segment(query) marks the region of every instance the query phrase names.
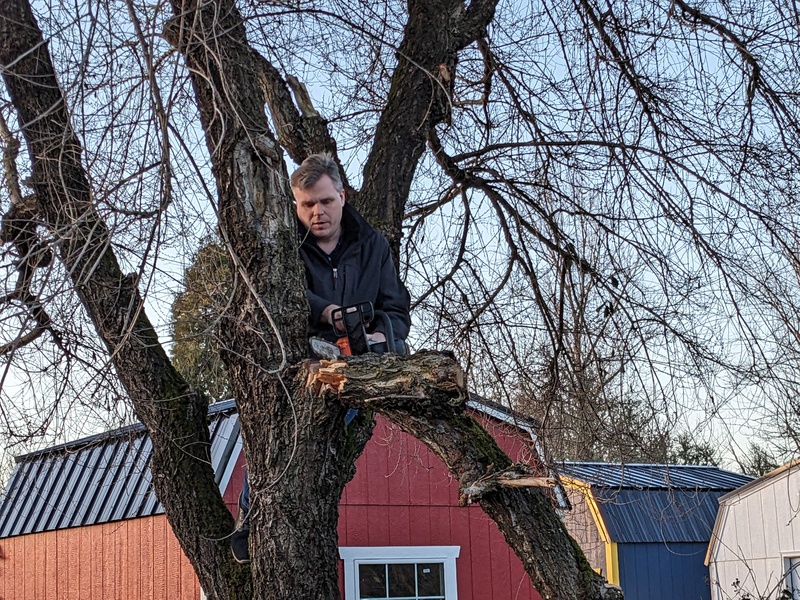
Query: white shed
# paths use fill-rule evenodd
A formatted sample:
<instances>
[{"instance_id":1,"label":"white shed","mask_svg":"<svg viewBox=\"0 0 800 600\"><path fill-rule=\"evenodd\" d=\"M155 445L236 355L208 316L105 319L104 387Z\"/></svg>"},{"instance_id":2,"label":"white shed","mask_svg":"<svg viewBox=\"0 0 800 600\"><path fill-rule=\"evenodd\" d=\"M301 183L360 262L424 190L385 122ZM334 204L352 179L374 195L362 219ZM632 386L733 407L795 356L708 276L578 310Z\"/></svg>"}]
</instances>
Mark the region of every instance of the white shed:
<instances>
[{"instance_id":1,"label":"white shed","mask_svg":"<svg viewBox=\"0 0 800 600\"><path fill-rule=\"evenodd\" d=\"M713 600L730 600L736 598L763 598L767 599L788 598L800 600L800 459L789 463L721 497L719 501L720 505L706 557ZM785 589L792 595L782 595Z\"/></svg>"}]
</instances>

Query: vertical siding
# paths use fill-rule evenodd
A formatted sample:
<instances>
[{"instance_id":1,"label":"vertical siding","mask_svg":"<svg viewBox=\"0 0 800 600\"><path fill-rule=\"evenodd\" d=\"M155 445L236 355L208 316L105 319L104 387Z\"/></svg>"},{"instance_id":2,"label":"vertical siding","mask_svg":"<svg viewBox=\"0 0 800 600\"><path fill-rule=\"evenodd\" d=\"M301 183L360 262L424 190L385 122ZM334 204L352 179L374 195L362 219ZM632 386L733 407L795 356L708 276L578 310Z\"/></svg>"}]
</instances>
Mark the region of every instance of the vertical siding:
<instances>
[{"instance_id":1,"label":"vertical siding","mask_svg":"<svg viewBox=\"0 0 800 600\"><path fill-rule=\"evenodd\" d=\"M711 600L707 570L702 562L707 546L703 543L640 543L636 544L619 544L620 584L627 600Z\"/></svg>"},{"instance_id":2,"label":"vertical siding","mask_svg":"<svg viewBox=\"0 0 800 600\"><path fill-rule=\"evenodd\" d=\"M564 522L569 533L579 544L591 566L604 576L608 577L606 565L606 550L604 542L597 527L584 494L575 490L567 489L567 496L572 506L571 510L565 512Z\"/></svg>"},{"instance_id":3,"label":"vertical siding","mask_svg":"<svg viewBox=\"0 0 800 600\"><path fill-rule=\"evenodd\" d=\"M533 588L518 558L511 552L500 531L479 507L458 508L458 485L451 478L443 464L415 439L401 432L379 417L373 437L356 463L356 475L345 489L340 507L339 532L339 546L404 546L455 545L462 547L456 562L459 600L541 600ZM515 438L507 426L492 430L501 445L515 460L524 454L527 443L523 433Z\"/></svg>"},{"instance_id":4,"label":"vertical siding","mask_svg":"<svg viewBox=\"0 0 800 600\"><path fill-rule=\"evenodd\" d=\"M765 481L763 485L729 497L721 507L717 528L719 538L714 547L714 554L710 558L709 568L715 598L726 598L732 595L732 583L738 579L743 591L756 595L782 589L783 557L789 555L800 556L800 519L796 518L800 503L800 469L791 468Z\"/></svg>"},{"instance_id":5,"label":"vertical siding","mask_svg":"<svg viewBox=\"0 0 800 600\"><path fill-rule=\"evenodd\" d=\"M231 477L223 495L223 500L234 515L237 513L237 508L238 496L243 486L245 473L245 461L244 452L240 451L231 474Z\"/></svg>"},{"instance_id":6,"label":"vertical siding","mask_svg":"<svg viewBox=\"0 0 800 600\"><path fill-rule=\"evenodd\" d=\"M0 599L5 600L128 600L132 599L175 600L199 600L199 588L194 572L182 552L163 515L153 517L19 536L0 540Z\"/></svg>"}]
</instances>

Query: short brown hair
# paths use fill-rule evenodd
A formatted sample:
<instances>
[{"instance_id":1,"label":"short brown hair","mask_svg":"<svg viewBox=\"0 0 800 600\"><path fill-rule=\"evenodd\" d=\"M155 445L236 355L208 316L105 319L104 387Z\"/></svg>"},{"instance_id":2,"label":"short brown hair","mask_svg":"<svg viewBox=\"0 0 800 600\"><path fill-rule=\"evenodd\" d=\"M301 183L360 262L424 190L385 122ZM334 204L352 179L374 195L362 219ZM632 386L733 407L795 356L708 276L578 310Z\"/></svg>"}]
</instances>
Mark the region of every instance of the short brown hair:
<instances>
[{"instance_id":1,"label":"short brown hair","mask_svg":"<svg viewBox=\"0 0 800 600\"><path fill-rule=\"evenodd\" d=\"M326 152L310 155L304 160L298 169L294 171L290 178L291 187L298 189L306 189L313 186L325 175L329 176L333 183L336 190L340 192L343 188L343 184L338 166L330 154Z\"/></svg>"}]
</instances>

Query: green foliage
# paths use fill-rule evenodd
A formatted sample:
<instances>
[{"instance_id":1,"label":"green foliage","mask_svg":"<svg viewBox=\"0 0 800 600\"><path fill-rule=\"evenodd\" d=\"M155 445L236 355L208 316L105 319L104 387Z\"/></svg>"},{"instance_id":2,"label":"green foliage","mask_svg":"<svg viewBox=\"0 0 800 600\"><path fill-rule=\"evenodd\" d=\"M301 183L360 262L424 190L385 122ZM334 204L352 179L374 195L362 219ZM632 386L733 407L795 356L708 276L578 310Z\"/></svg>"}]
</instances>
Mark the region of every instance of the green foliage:
<instances>
[{"instance_id":1,"label":"green foliage","mask_svg":"<svg viewBox=\"0 0 800 600\"><path fill-rule=\"evenodd\" d=\"M176 298L172 305L172 331L173 339L172 356L173 364L192 386L204 392L213 401L228 399L233 395L224 365L220 359L218 338L216 334L219 318L229 302L232 289L231 273L227 255L223 246L217 240L207 240L196 253L189 268L185 271L183 284L184 290Z\"/></svg>"}]
</instances>

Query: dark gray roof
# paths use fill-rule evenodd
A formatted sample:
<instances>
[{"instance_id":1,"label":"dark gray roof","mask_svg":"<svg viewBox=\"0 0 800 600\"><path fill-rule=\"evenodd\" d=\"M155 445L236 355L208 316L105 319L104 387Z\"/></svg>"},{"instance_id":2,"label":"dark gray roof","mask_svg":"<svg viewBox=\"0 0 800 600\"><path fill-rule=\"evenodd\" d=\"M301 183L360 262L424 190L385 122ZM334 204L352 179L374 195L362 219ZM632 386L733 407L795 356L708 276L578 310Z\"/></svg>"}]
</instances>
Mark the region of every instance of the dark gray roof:
<instances>
[{"instance_id":1,"label":"dark gray roof","mask_svg":"<svg viewBox=\"0 0 800 600\"><path fill-rule=\"evenodd\" d=\"M560 473L590 485L611 540L620 543L674 543L685 542L708 543L719 505L718 499L728 492L752 480L750 476L734 473L710 466L591 463L565 463L561 467Z\"/></svg>"},{"instance_id":2,"label":"dark gray roof","mask_svg":"<svg viewBox=\"0 0 800 600\"><path fill-rule=\"evenodd\" d=\"M10 480L0 499L0 538L158 514L164 512L152 489L150 472L151 442L143 426L138 424L18 457ZM220 489L224 491L230 478L241 444L238 420L233 401L226 401L209 406L209 420L212 462Z\"/></svg>"},{"instance_id":3,"label":"dark gray roof","mask_svg":"<svg viewBox=\"0 0 800 600\"><path fill-rule=\"evenodd\" d=\"M751 481L752 477L724 470L714 466L608 463L582 462L565 462L556 466L560 473L596 487L608 487L624 489L640 489L653 488L658 489L721 490L730 491Z\"/></svg>"}]
</instances>

